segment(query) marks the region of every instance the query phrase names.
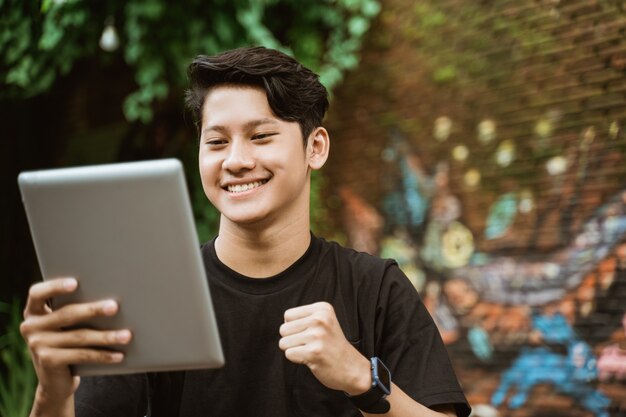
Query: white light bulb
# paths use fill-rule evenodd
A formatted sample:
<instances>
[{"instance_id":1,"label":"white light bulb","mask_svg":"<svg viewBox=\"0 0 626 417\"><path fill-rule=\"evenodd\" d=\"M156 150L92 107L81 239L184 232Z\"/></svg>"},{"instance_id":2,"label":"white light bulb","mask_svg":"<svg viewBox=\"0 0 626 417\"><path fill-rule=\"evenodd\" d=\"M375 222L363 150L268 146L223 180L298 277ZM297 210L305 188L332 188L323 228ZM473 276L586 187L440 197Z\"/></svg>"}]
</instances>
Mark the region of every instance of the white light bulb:
<instances>
[{"instance_id":1,"label":"white light bulb","mask_svg":"<svg viewBox=\"0 0 626 417\"><path fill-rule=\"evenodd\" d=\"M118 48L119 44L119 38L116 31L115 27L112 25L107 25L104 29L102 33L101 37L99 41L99 46L105 51L110 52L114 51Z\"/></svg>"}]
</instances>

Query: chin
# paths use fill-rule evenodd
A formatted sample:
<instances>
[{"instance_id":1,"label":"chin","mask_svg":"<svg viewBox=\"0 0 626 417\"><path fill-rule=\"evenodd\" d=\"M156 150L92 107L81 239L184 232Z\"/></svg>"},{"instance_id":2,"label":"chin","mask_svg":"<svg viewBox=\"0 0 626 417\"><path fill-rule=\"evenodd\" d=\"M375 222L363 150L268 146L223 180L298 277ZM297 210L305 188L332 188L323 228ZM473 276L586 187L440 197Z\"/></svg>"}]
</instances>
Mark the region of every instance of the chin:
<instances>
[{"instance_id":1,"label":"chin","mask_svg":"<svg viewBox=\"0 0 626 417\"><path fill-rule=\"evenodd\" d=\"M227 218L229 223L239 229L252 230L259 231L263 229L268 222L267 219L261 218L247 218L237 219Z\"/></svg>"},{"instance_id":2,"label":"chin","mask_svg":"<svg viewBox=\"0 0 626 417\"><path fill-rule=\"evenodd\" d=\"M236 225L247 226L253 226L262 223L267 220L269 216L266 214L262 214L258 213L254 214L249 213L234 213L222 212L222 216L226 219L231 223Z\"/></svg>"}]
</instances>

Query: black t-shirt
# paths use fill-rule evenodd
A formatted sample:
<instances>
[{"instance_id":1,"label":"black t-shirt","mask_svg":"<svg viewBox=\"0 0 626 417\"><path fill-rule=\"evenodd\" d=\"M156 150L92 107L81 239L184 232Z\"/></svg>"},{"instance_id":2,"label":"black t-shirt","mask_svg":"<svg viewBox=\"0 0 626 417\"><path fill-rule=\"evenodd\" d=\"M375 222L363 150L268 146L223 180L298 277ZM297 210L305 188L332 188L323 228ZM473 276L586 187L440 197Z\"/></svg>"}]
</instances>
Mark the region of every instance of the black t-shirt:
<instances>
[{"instance_id":1,"label":"black t-shirt","mask_svg":"<svg viewBox=\"0 0 626 417\"><path fill-rule=\"evenodd\" d=\"M391 372L393 382L415 400L426 406L454 403L459 416L468 416L470 409L459 385L436 327L414 288L394 261L380 259L313 236L310 247L302 257L282 273L266 279L249 278L230 269L217 258L213 242L206 243L202 250L227 365L220 369L84 378L76 394L77 417L98 416L175 416L182 417L215 416L256 416L260 417L301 416L362 416L342 392L329 389L322 385L305 366L290 363L279 348L279 330L286 309L320 301L330 302L346 337L365 357L379 356Z\"/></svg>"}]
</instances>

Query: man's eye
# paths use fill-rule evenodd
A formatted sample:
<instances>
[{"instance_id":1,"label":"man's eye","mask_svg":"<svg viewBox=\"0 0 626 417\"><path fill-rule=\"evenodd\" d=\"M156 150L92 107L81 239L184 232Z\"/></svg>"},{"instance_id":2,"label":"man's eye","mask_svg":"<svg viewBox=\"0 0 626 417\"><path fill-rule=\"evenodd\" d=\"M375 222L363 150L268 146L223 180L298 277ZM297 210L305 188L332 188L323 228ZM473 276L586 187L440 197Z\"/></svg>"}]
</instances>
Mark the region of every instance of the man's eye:
<instances>
[{"instance_id":1,"label":"man's eye","mask_svg":"<svg viewBox=\"0 0 626 417\"><path fill-rule=\"evenodd\" d=\"M266 139L270 137L275 135L277 133L258 133L260 134L256 134L251 138L254 140L259 140Z\"/></svg>"},{"instance_id":2,"label":"man's eye","mask_svg":"<svg viewBox=\"0 0 626 417\"><path fill-rule=\"evenodd\" d=\"M226 144L228 142L224 139L218 138L213 138L205 141L206 144L212 146L217 146Z\"/></svg>"}]
</instances>

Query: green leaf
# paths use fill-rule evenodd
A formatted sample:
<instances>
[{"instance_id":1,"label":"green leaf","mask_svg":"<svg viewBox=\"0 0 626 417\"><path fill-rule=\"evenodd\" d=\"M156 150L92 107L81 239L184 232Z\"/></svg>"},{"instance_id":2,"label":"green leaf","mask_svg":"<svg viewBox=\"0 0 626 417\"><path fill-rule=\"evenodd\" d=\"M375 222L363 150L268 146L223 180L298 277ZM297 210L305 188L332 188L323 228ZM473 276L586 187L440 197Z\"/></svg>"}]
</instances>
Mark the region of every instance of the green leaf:
<instances>
[{"instance_id":1,"label":"green leaf","mask_svg":"<svg viewBox=\"0 0 626 417\"><path fill-rule=\"evenodd\" d=\"M343 18L339 10L330 8L326 9L322 16L323 21L330 27L339 28L343 26Z\"/></svg>"},{"instance_id":2,"label":"green leaf","mask_svg":"<svg viewBox=\"0 0 626 417\"><path fill-rule=\"evenodd\" d=\"M166 97L169 91L168 85L164 81L160 81L160 82L155 83L153 87L153 93L154 97L158 99L162 99Z\"/></svg>"},{"instance_id":3,"label":"green leaf","mask_svg":"<svg viewBox=\"0 0 626 417\"><path fill-rule=\"evenodd\" d=\"M76 62L97 59L103 55L97 43L105 21L114 16L122 41L124 58L139 86L136 96L129 95L122 105L127 120L151 120L153 101L167 96L172 89L183 89L186 84L185 70L191 58L199 53L210 54L237 46L253 44L275 48L292 55L321 74L326 85L331 88L340 82L345 71L356 66L361 42L373 19L380 11L380 2L376 0L310 0L302 2L297 0L215 0L208 5L201 1L170 3L164 0L112 0L101 5L81 0L42 0L33 7L8 7L3 15L0 30L0 79L6 88L1 89L6 96L29 97L47 91L59 79L59 75L69 73ZM5 4L22 4L17 0L0 0ZM105 65L113 60L104 58L99 63Z\"/></svg>"},{"instance_id":4,"label":"green leaf","mask_svg":"<svg viewBox=\"0 0 626 417\"><path fill-rule=\"evenodd\" d=\"M381 6L379 2L374 0L364 0L361 8L363 15L369 18L373 18L379 14L381 9Z\"/></svg>"},{"instance_id":5,"label":"green leaf","mask_svg":"<svg viewBox=\"0 0 626 417\"><path fill-rule=\"evenodd\" d=\"M136 97L136 93L133 93L126 97L123 103L123 112L125 116L128 121L134 121L139 119L139 105Z\"/></svg>"},{"instance_id":6,"label":"green leaf","mask_svg":"<svg viewBox=\"0 0 626 417\"><path fill-rule=\"evenodd\" d=\"M53 19L47 19L44 25L44 29L38 45L41 50L47 51L51 50L57 46L61 40L63 36L64 32L62 26L56 25L51 21Z\"/></svg>"},{"instance_id":7,"label":"green leaf","mask_svg":"<svg viewBox=\"0 0 626 417\"><path fill-rule=\"evenodd\" d=\"M141 85L147 85L153 83L161 75L162 71L161 64L157 61L144 62L137 68L136 81Z\"/></svg>"},{"instance_id":8,"label":"green leaf","mask_svg":"<svg viewBox=\"0 0 626 417\"><path fill-rule=\"evenodd\" d=\"M361 7L362 0L340 0L339 3L340 4L347 9L353 12L358 12Z\"/></svg>"},{"instance_id":9,"label":"green leaf","mask_svg":"<svg viewBox=\"0 0 626 417\"><path fill-rule=\"evenodd\" d=\"M161 17L165 9L165 3L157 0L144 0L140 6L138 6L141 16L145 17L152 20L156 20Z\"/></svg>"},{"instance_id":10,"label":"green leaf","mask_svg":"<svg viewBox=\"0 0 626 417\"><path fill-rule=\"evenodd\" d=\"M143 47L141 44L134 42L132 44L130 41L125 49L125 56L127 63L132 64L137 62L143 51Z\"/></svg>"},{"instance_id":11,"label":"green leaf","mask_svg":"<svg viewBox=\"0 0 626 417\"><path fill-rule=\"evenodd\" d=\"M359 16L354 16L348 20L348 29L352 36L360 37L368 30L369 26L369 22L366 18Z\"/></svg>"},{"instance_id":12,"label":"green leaf","mask_svg":"<svg viewBox=\"0 0 626 417\"><path fill-rule=\"evenodd\" d=\"M13 41L13 45L7 48L6 59L6 64L12 64L18 61L23 55L28 48L31 40L30 27L28 20L20 23L17 27L12 30L6 28L7 38ZM10 44L10 41L5 42Z\"/></svg>"},{"instance_id":13,"label":"green leaf","mask_svg":"<svg viewBox=\"0 0 626 417\"><path fill-rule=\"evenodd\" d=\"M33 59L30 55L23 58L16 67L12 68L8 73L5 80L7 84L14 84L20 87L26 87L30 81L29 72L31 65L32 67Z\"/></svg>"},{"instance_id":14,"label":"green leaf","mask_svg":"<svg viewBox=\"0 0 626 417\"><path fill-rule=\"evenodd\" d=\"M43 14L47 13L53 3L53 0L43 0L41 4L41 5L40 9Z\"/></svg>"},{"instance_id":15,"label":"green leaf","mask_svg":"<svg viewBox=\"0 0 626 417\"><path fill-rule=\"evenodd\" d=\"M72 25L76 27L80 27L88 22L88 14L87 10L79 9L78 9L74 11L74 13L70 16L72 16L71 21Z\"/></svg>"}]
</instances>

